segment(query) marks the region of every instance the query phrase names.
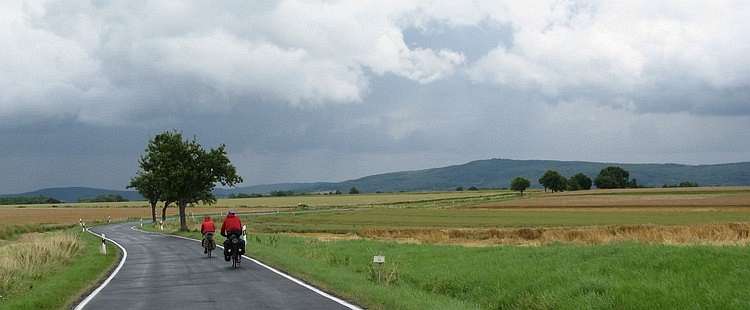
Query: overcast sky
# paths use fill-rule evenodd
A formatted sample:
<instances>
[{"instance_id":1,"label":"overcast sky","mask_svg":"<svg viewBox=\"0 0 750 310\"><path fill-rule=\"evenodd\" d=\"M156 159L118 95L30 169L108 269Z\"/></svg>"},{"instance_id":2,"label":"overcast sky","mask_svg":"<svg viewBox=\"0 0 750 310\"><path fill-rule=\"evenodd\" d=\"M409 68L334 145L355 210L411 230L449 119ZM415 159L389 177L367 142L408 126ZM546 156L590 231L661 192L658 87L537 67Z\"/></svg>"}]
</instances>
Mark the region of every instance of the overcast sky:
<instances>
[{"instance_id":1,"label":"overcast sky","mask_svg":"<svg viewBox=\"0 0 750 310\"><path fill-rule=\"evenodd\" d=\"M0 0L0 193L18 193L50 187L82 186L122 190L139 169L138 161L151 137L176 128L189 138L194 136L205 149L224 143L230 159L247 185L287 182L342 181L379 173L440 167L493 158L569 160L627 163L713 164L750 161L750 6L744 1L697 0L661 1L247 1L132 1L92 0L26 1Z\"/></svg>"}]
</instances>

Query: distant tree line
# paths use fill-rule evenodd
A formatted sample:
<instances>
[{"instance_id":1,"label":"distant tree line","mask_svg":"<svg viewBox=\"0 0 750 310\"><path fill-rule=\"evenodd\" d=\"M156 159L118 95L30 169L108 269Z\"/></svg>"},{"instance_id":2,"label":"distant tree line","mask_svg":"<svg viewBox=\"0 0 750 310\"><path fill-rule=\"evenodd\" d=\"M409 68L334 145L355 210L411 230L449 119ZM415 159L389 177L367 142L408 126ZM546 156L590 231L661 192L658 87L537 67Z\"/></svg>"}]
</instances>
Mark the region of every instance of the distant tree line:
<instances>
[{"instance_id":1,"label":"distant tree line","mask_svg":"<svg viewBox=\"0 0 750 310\"><path fill-rule=\"evenodd\" d=\"M685 187L697 187L699 186L698 183L685 181L675 185L664 184L662 187L665 188Z\"/></svg>"},{"instance_id":2,"label":"distant tree line","mask_svg":"<svg viewBox=\"0 0 750 310\"><path fill-rule=\"evenodd\" d=\"M130 200L124 198L120 195L116 195L110 194L108 195L100 195L93 198L83 198L78 200L78 202L83 202L81 203L90 202L125 202Z\"/></svg>"},{"instance_id":3,"label":"distant tree line","mask_svg":"<svg viewBox=\"0 0 750 310\"><path fill-rule=\"evenodd\" d=\"M10 197L0 197L0 205L6 205L37 204L48 204L65 203L62 201L54 198L42 196L31 197L27 196L14 196Z\"/></svg>"},{"instance_id":4,"label":"distant tree line","mask_svg":"<svg viewBox=\"0 0 750 310\"><path fill-rule=\"evenodd\" d=\"M558 172L554 170L547 170L537 181L543 186L545 191L548 189L554 192L566 191L589 190L593 185L601 189L634 188L644 187L637 183L635 178L630 179L629 171L619 167L611 166L602 169L593 181L589 177L582 173L578 173L569 178L566 178ZM511 190L520 192L522 196L524 191L531 185L529 180L520 176L515 178L511 182ZM692 182L683 182L675 186L664 185L664 187L697 187L699 184Z\"/></svg>"},{"instance_id":5,"label":"distant tree line","mask_svg":"<svg viewBox=\"0 0 750 310\"><path fill-rule=\"evenodd\" d=\"M339 190L333 191L329 191L314 193L296 193L292 190L275 190L265 195L256 193L247 194L245 193L229 194L227 198L231 199L246 198L272 197L302 196L309 195L338 195L342 194ZM349 193L352 194L356 194L351 190L354 189L356 192L356 188L352 188Z\"/></svg>"},{"instance_id":6,"label":"distant tree line","mask_svg":"<svg viewBox=\"0 0 750 310\"><path fill-rule=\"evenodd\" d=\"M263 195L262 194L250 193L252 194L240 193L236 194L232 193L228 196L229 199L244 198L252 198L263 197Z\"/></svg>"}]
</instances>

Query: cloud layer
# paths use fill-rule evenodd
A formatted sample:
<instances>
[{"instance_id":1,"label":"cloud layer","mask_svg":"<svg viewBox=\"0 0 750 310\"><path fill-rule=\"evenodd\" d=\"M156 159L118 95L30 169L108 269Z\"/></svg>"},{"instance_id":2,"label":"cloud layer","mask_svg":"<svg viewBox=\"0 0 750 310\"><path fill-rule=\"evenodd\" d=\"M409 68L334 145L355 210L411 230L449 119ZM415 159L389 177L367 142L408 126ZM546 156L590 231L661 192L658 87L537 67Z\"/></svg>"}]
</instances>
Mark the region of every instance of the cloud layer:
<instances>
[{"instance_id":1,"label":"cloud layer","mask_svg":"<svg viewBox=\"0 0 750 310\"><path fill-rule=\"evenodd\" d=\"M750 147L735 142L747 140L750 114L750 38L745 33L750 27L750 7L735 1L544 1L522 2L474 1L461 3L424 1L255 1L233 2L83 0L79 1L3 1L0 10L0 142L12 147L0 151L0 170L21 175L17 166L29 168L39 162L107 162L105 154L119 154L111 179L74 178L75 185L122 187L137 168L137 158L151 135L177 127L209 145L226 142L251 184L290 181L342 180L380 172L424 168L492 157L613 161L709 163L749 160ZM23 178L18 185L0 183L0 192L68 184L61 171L52 165ZM46 141L65 157L28 141Z\"/></svg>"}]
</instances>

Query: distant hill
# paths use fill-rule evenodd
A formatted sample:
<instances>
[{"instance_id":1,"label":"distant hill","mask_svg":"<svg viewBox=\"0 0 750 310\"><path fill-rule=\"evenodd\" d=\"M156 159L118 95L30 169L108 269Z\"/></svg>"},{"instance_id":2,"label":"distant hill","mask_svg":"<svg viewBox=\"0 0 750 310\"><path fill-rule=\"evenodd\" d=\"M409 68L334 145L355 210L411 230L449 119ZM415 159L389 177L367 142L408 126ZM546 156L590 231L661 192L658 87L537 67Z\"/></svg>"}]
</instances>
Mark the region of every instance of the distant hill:
<instances>
[{"instance_id":1,"label":"distant hill","mask_svg":"<svg viewBox=\"0 0 750 310\"><path fill-rule=\"evenodd\" d=\"M361 192L396 192L454 190L458 187L469 188L509 188L510 181L517 176L523 176L530 180L533 187L539 188L538 179L549 169L555 170L567 177L583 172L593 180L604 167L617 166L629 171L631 178L635 178L639 184L654 187L660 187L664 185L675 185L681 182L694 182L701 186L735 186L750 185L750 162L709 165L653 164L627 164L572 161L489 159L473 161L465 164L430 169L379 174L337 183L295 183L264 185L260 187L242 187L225 191L226 195L230 193L267 193L273 190L292 190L296 193L323 191L339 191L346 194L351 187L355 187Z\"/></svg>"},{"instance_id":2,"label":"distant hill","mask_svg":"<svg viewBox=\"0 0 750 310\"><path fill-rule=\"evenodd\" d=\"M66 202L77 202L81 199L90 198L94 198L98 196L109 195L120 195L124 198L131 201L138 200L145 200L138 192L134 191L111 190L85 187L64 187L60 188L50 188L24 193L8 195L1 195L4 196L21 196L34 197L41 196L54 198Z\"/></svg>"},{"instance_id":3,"label":"distant hill","mask_svg":"<svg viewBox=\"0 0 750 310\"><path fill-rule=\"evenodd\" d=\"M583 173L593 180L598 174L600 170L609 166L617 166L629 171L631 178L637 179L638 184L653 187L660 187L664 185L675 185L681 182L694 182L701 186L750 186L750 162L708 165L654 164L626 164L571 161L531 160L490 159L473 161L465 164L429 169L378 174L341 182L291 183L268 184L217 190L213 191L217 197L224 198L232 194L265 194L275 191L292 191L296 193L306 193L332 191L348 192L350 188L355 187L362 193L379 192L398 192L454 190L458 187L469 188L509 188L510 181L517 176L525 177L531 181L533 187L539 188L538 179L548 170L555 170L568 177L578 173ZM144 200L136 191L125 191L78 187L44 189L32 192L6 196L41 196L50 197L69 202L75 202L83 198L92 198L102 195L120 195L129 200Z\"/></svg>"}]
</instances>

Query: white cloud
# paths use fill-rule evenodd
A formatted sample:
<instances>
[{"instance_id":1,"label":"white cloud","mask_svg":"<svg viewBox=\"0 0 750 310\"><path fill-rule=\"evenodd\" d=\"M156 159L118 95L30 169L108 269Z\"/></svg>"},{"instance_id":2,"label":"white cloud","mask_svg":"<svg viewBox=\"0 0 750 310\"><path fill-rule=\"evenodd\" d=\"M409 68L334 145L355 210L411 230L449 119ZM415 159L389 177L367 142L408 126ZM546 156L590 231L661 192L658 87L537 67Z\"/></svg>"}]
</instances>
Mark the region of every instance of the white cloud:
<instances>
[{"instance_id":1,"label":"white cloud","mask_svg":"<svg viewBox=\"0 0 750 310\"><path fill-rule=\"evenodd\" d=\"M422 83L428 83L450 76L463 61L463 56L450 50L410 49L404 42L398 24L405 13L414 8L412 4L384 6L376 2L308 2L286 1L260 9L253 5L225 8L220 4L203 7L201 3L173 1L167 5L160 2L121 3L98 1L50 1L42 3L6 5L9 10L0 42L7 47L0 65L4 70L2 81L11 81L3 86L2 117L13 118L22 110L35 115L41 110L49 111L47 117L58 114L61 109L81 121L97 124L110 124L123 117L142 115L157 105L183 113L190 110L205 111L206 100L224 101L224 106L256 100L279 101L296 106L359 102L369 91L369 71L379 75L392 74ZM174 103L165 102L164 96L174 96ZM44 105L38 109L28 109L35 105Z\"/></svg>"},{"instance_id":2,"label":"white cloud","mask_svg":"<svg viewBox=\"0 0 750 310\"><path fill-rule=\"evenodd\" d=\"M539 2L519 4L508 9L508 15L495 16L500 22L509 21L515 30L511 46L500 46L472 65L468 73L477 82L490 82L539 92L551 97L560 96L586 97L591 89L597 89L598 100L605 102L607 96L637 99L644 109L650 109L654 105L670 106L653 110L706 112L694 103L682 101L681 97L656 103L654 92L680 93L686 83L701 85L714 94L705 100L718 100L723 96L750 86L747 76L750 69L750 61L746 56L750 50L750 42L743 34L750 25L747 18L750 12L747 6L729 2L689 2L669 3L646 1L613 2L609 1L572 2L553 2L541 6Z\"/></svg>"}]
</instances>

